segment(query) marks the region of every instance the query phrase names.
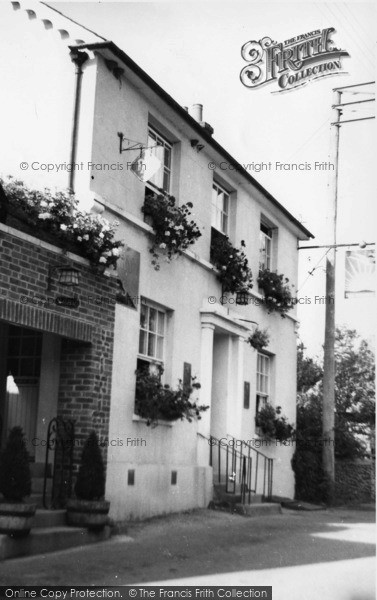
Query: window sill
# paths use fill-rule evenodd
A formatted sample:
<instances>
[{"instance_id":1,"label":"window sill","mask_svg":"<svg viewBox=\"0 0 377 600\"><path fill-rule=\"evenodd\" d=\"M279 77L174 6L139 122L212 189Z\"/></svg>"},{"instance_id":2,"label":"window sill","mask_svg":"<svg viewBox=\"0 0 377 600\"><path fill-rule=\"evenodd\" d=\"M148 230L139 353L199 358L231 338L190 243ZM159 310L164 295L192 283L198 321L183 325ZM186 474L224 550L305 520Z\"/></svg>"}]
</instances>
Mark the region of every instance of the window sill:
<instances>
[{"instance_id":1,"label":"window sill","mask_svg":"<svg viewBox=\"0 0 377 600\"><path fill-rule=\"evenodd\" d=\"M140 416L134 413L132 417L132 421L134 422L147 423L147 419ZM161 420L158 420L158 426L163 426L172 428L173 426L173 422Z\"/></svg>"}]
</instances>

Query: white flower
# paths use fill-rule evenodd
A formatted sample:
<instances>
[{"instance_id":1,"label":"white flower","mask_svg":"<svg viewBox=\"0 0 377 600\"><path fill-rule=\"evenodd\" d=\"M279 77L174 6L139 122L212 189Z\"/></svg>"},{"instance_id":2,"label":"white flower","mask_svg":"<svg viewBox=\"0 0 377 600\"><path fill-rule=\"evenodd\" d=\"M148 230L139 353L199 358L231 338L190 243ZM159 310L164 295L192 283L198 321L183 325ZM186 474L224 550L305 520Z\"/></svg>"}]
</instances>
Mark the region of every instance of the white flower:
<instances>
[{"instance_id":1,"label":"white flower","mask_svg":"<svg viewBox=\"0 0 377 600\"><path fill-rule=\"evenodd\" d=\"M118 248L113 248L112 251L113 256L119 256L120 253Z\"/></svg>"},{"instance_id":2,"label":"white flower","mask_svg":"<svg viewBox=\"0 0 377 600\"><path fill-rule=\"evenodd\" d=\"M81 242L82 241L82 237L81 236L77 236L77 240Z\"/></svg>"},{"instance_id":3,"label":"white flower","mask_svg":"<svg viewBox=\"0 0 377 600\"><path fill-rule=\"evenodd\" d=\"M65 231L67 230L67 226L65 224L61 224L60 227L61 230Z\"/></svg>"},{"instance_id":4,"label":"white flower","mask_svg":"<svg viewBox=\"0 0 377 600\"><path fill-rule=\"evenodd\" d=\"M162 243L158 246L163 249L166 248L166 244L164 243Z\"/></svg>"},{"instance_id":5,"label":"white flower","mask_svg":"<svg viewBox=\"0 0 377 600\"><path fill-rule=\"evenodd\" d=\"M169 231L165 231L165 236L170 236L171 235Z\"/></svg>"},{"instance_id":6,"label":"white flower","mask_svg":"<svg viewBox=\"0 0 377 600\"><path fill-rule=\"evenodd\" d=\"M102 233L103 232L99 233L99 236L101 239L104 238L104 234Z\"/></svg>"},{"instance_id":7,"label":"white flower","mask_svg":"<svg viewBox=\"0 0 377 600\"><path fill-rule=\"evenodd\" d=\"M49 206L48 205L46 201L42 200L40 203L40 206L45 207Z\"/></svg>"},{"instance_id":8,"label":"white flower","mask_svg":"<svg viewBox=\"0 0 377 600\"><path fill-rule=\"evenodd\" d=\"M99 260L100 263L106 263L107 261L107 259L103 256L101 256Z\"/></svg>"},{"instance_id":9,"label":"white flower","mask_svg":"<svg viewBox=\"0 0 377 600\"><path fill-rule=\"evenodd\" d=\"M176 244L177 243L176 240L173 239L171 242L172 244Z\"/></svg>"},{"instance_id":10,"label":"white flower","mask_svg":"<svg viewBox=\"0 0 377 600\"><path fill-rule=\"evenodd\" d=\"M87 234L86 233L83 237L84 240L88 241L89 239L89 235Z\"/></svg>"},{"instance_id":11,"label":"white flower","mask_svg":"<svg viewBox=\"0 0 377 600\"><path fill-rule=\"evenodd\" d=\"M45 213L43 213L39 214L38 218L43 220L51 218L51 214L47 212Z\"/></svg>"}]
</instances>

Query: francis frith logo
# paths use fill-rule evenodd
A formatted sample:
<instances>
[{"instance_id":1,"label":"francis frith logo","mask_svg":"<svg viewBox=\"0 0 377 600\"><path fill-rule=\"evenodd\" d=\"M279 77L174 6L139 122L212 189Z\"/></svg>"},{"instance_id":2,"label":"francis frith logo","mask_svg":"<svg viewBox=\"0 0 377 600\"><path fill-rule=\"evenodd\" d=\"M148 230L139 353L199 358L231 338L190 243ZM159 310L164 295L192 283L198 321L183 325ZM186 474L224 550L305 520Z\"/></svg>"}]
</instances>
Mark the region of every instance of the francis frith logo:
<instances>
[{"instance_id":1,"label":"francis frith logo","mask_svg":"<svg viewBox=\"0 0 377 600\"><path fill-rule=\"evenodd\" d=\"M242 57L248 64L241 70L240 77L241 81L246 87L254 89L276 81L279 88L278 92L283 92L297 88L315 79L338 74L342 71L341 59L349 56L348 52L335 47L331 35L336 31L333 27L321 30L317 30L291 38L281 43L275 42L270 37L265 37L258 41L248 41L242 46L241 53Z\"/></svg>"}]
</instances>

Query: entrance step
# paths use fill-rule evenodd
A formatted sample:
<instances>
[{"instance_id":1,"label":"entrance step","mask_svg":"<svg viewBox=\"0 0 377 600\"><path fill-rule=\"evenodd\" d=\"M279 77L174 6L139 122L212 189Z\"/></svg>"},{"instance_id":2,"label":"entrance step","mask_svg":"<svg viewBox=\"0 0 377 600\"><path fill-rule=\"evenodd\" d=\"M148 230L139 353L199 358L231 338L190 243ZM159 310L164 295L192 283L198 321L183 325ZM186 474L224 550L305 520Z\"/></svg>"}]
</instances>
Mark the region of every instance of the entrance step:
<instances>
[{"instance_id":1,"label":"entrance step","mask_svg":"<svg viewBox=\"0 0 377 600\"><path fill-rule=\"evenodd\" d=\"M236 485L235 489L235 493L227 492L226 489L226 484L214 484L213 488L214 492L213 496L215 502L221 502L228 503L232 505L237 504L242 502L241 485ZM262 503L263 499L262 495L251 492L250 495L250 503ZM246 502L249 502L249 494L246 490ZM231 486L228 487L231 489Z\"/></svg>"},{"instance_id":2,"label":"entrance step","mask_svg":"<svg viewBox=\"0 0 377 600\"><path fill-rule=\"evenodd\" d=\"M35 522L32 528L43 528L60 527L66 525L66 509L56 510L51 510L37 509L35 516Z\"/></svg>"},{"instance_id":3,"label":"entrance step","mask_svg":"<svg viewBox=\"0 0 377 600\"><path fill-rule=\"evenodd\" d=\"M62 526L58 527L41 527L33 529L27 537L15 539L6 535L0 534L0 561L10 558L40 554L62 550L69 548L78 547L107 540L111 534L111 528L107 526L99 532L89 531L85 529Z\"/></svg>"},{"instance_id":4,"label":"entrance step","mask_svg":"<svg viewBox=\"0 0 377 600\"><path fill-rule=\"evenodd\" d=\"M280 504L263 502L264 503L244 504L236 504L234 507L234 512L244 516L251 517L257 517L271 515L282 514L282 509Z\"/></svg>"},{"instance_id":5,"label":"entrance step","mask_svg":"<svg viewBox=\"0 0 377 600\"><path fill-rule=\"evenodd\" d=\"M30 504L35 504L37 505L37 509L42 508L44 508L43 503L43 494L41 493L32 493L31 495L26 498L25 499L25 503Z\"/></svg>"}]
</instances>

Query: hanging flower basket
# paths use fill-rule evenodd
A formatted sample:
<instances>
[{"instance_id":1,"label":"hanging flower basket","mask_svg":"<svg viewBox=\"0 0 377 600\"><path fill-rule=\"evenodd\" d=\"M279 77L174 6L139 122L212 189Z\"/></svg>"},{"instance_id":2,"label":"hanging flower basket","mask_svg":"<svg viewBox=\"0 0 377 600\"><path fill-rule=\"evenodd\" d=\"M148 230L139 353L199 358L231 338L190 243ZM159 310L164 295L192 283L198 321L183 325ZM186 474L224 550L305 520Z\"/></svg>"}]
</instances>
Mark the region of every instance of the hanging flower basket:
<instances>
[{"instance_id":1,"label":"hanging flower basket","mask_svg":"<svg viewBox=\"0 0 377 600\"><path fill-rule=\"evenodd\" d=\"M264 303L268 311L268 313L277 312L284 318L289 310L293 308L294 304L294 299L290 290L295 286L289 286L289 279L280 273L280 275L267 269L259 270L258 280L258 284L264 293Z\"/></svg>"},{"instance_id":2,"label":"hanging flower basket","mask_svg":"<svg viewBox=\"0 0 377 600\"><path fill-rule=\"evenodd\" d=\"M250 335L247 341L252 347L258 351L262 350L268 346L270 338L268 334L266 329L262 330L257 327L254 331L252 335Z\"/></svg>"},{"instance_id":3,"label":"hanging flower basket","mask_svg":"<svg viewBox=\"0 0 377 600\"><path fill-rule=\"evenodd\" d=\"M175 198L162 191L157 194L148 190L142 211L147 218L147 222L153 227L155 235L150 251L153 257L151 262L156 271L160 269L159 261L162 254L166 262L170 262L174 258L180 255L202 235L198 227L192 218L191 220L193 204L189 202L180 206L176 205Z\"/></svg>"},{"instance_id":4,"label":"hanging flower basket","mask_svg":"<svg viewBox=\"0 0 377 600\"><path fill-rule=\"evenodd\" d=\"M222 290L225 294L226 292L235 293L242 293L244 298L252 287L252 273L248 265L248 260L244 252L245 244L243 240L241 242L241 248L235 248L230 241L228 237L212 228L211 252L210 258L213 265L217 268L219 272L217 276L222 285Z\"/></svg>"}]
</instances>

